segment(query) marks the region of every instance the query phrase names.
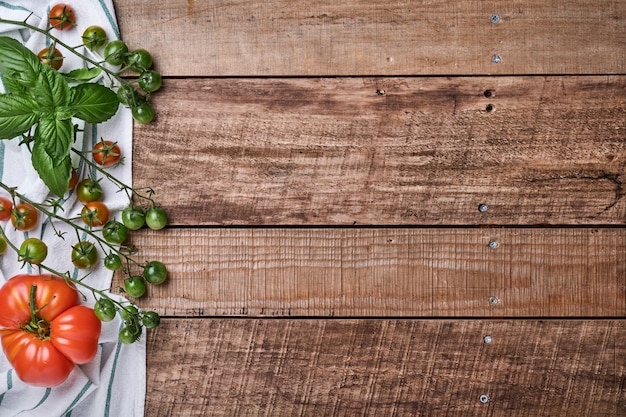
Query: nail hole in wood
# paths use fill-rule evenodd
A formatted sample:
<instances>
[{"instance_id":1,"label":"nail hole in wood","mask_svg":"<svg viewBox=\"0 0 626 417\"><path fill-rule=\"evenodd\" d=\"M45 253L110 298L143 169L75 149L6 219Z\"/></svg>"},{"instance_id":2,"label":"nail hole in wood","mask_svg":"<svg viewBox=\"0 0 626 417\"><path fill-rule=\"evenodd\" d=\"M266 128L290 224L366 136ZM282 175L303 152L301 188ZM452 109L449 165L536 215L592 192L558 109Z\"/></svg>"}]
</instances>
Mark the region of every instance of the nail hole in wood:
<instances>
[{"instance_id":1,"label":"nail hole in wood","mask_svg":"<svg viewBox=\"0 0 626 417\"><path fill-rule=\"evenodd\" d=\"M487 89L489 90L485 90L483 94L486 98L490 98L494 96L495 94L494 90Z\"/></svg>"},{"instance_id":2,"label":"nail hole in wood","mask_svg":"<svg viewBox=\"0 0 626 417\"><path fill-rule=\"evenodd\" d=\"M493 112L495 110L495 106L491 104L488 104L485 109L488 112Z\"/></svg>"}]
</instances>

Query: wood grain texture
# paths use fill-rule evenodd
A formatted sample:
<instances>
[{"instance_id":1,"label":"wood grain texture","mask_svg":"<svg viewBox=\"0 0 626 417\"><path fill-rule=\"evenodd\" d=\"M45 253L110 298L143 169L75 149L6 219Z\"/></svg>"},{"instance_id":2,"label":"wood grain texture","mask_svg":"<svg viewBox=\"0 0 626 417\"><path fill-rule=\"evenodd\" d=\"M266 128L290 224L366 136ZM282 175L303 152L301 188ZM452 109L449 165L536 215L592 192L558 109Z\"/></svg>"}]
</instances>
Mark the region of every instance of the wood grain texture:
<instances>
[{"instance_id":1,"label":"wood grain texture","mask_svg":"<svg viewBox=\"0 0 626 417\"><path fill-rule=\"evenodd\" d=\"M175 225L448 225L508 224L519 225L571 225L626 224L626 203L623 197L626 163L626 76L592 77L349 78L317 79L200 79L170 80L154 100L159 120L152 125L136 127L133 161L134 183L152 187ZM489 211L480 216L477 209L480 203L489 204Z\"/></svg>"},{"instance_id":2,"label":"wood grain texture","mask_svg":"<svg viewBox=\"0 0 626 417\"><path fill-rule=\"evenodd\" d=\"M626 413L625 379L626 325L625 321L443 320L356 320L234 319L194 320L195 319L166 319L149 337L146 415L154 417L182 416L451 416L536 417L614 417ZM492 336L492 344L482 342L485 335ZM488 395L489 402L481 403L480 395Z\"/></svg>"},{"instance_id":3,"label":"wood grain texture","mask_svg":"<svg viewBox=\"0 0 626 417\"><path fill-rule=\"evenodd\" d=\"M160 259L168 266L170 273L167 283L157 287L150 287L148 297L139 300L140 305L168 316L208 316L405 317L426 316L589 317L606 316L623 317L626 313L626 229L502 229L498 228L460 229L451 228L435 229L334 229L201 229L192 228L139 233L132 242L141 248L138 260ZM488 246L490 241L497 241L499 245L495 250ZM498 299L497 305L489 303L492 296Z\"/></svg>"},{"instance_id":4,"label":"wood grain texture","mask_svg":"<svg viewBox=\"0 0 626 417\"><path fill-rule=\"evenodd\" d=\"M289 0L252 1L248 0L172 0L155 6L152 0L116 0L115 5L123 37L134 48L143 47L154 52L159 69L166 75L188 76L312 76L361 75L578 74L625 73L626 3L620 0L569 0L566 4L558 0L529 0L503 3L499 1L458 1L438 0L381 2L377 0L353 0L338 2L330 0L295 1ZM500 15L500 24L490 23L494 12ZM502 57L500 64L492 63L494 53Z\"/></svg>"}]
</instances>

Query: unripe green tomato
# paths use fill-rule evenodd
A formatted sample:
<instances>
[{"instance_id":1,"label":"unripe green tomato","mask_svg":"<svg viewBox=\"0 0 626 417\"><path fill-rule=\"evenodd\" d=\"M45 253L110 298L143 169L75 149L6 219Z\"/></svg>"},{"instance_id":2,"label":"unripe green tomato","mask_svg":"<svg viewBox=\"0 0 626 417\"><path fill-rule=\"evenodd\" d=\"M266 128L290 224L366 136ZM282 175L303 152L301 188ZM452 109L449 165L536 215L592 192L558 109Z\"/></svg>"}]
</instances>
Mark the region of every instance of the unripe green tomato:
<instances>
[{"instance_id":1,"label":"unripe green tomato","mask_svg":"<svg viewBox=\"0 0 626 417\"><path fill-rule=\"evenodd\" d=\"M105 46L103 54L106 62L112 65L121 65L125 63L127 56L129 51L127 45L121 40L113 40Z\"/></svg>"}]
</instances>

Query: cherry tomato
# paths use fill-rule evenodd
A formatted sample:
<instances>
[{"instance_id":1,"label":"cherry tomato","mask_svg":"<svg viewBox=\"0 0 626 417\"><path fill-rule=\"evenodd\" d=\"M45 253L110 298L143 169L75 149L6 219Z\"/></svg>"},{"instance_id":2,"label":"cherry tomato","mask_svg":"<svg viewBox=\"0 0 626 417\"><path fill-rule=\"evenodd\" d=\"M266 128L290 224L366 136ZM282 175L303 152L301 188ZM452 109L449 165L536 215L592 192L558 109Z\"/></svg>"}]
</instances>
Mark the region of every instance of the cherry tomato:
<instances>
[{"instance_id":1,"label":"cherry tomato","mask_svg":"<svg viewBox=\"0 0 626 417\"><path fill-rule=\"evenodd\" d=\"M105 258L103 264L104 262L105 269L106 267L108 270L115 271L122 267L122 261L118 254L113 253L109 253Z\"/></svg>"},{"instance_id":2,"label":"cherry tomato","mask_svg":"<svg viewBox=\"0 0 626 417\"><path fill-rule=\"evenodd\" d=\"M76 25L76 18L75 13L73 8L66 4L60 3L52 7L49 12L49 20L50 26L56 29L61 30L68 30L72 28Z\"/></svg>"},{"instance_id":3,"label":"cherry tomato","mask_svg":"<svg viewBox=\"0 0 626 417\"><path fill-rule=\"evenodd\" d=\"M142 322L145 327L150 329L153 328L157 328L160 323L160 317L157 312L151 311L147 311L142 314Z\"/></svg>"},{"instance_id":4,"label":"cherry tomato","mask_svg":"<svg viewBox=\"0 0 626 417\"><path fill-rule=\"evenodd\" d=\"M105 240L110 243L117 244L121 244L127 239L128 233L128 229L124 224L119 222L115 220L110 220L104 225L102 230L102 234Z\"/></svg>"},{"instance_id":5,"label":"cherry tomato","mask_svg":"<svg viewBox=\"0 0 626 417\"><path fill-rule=\"evenodd\" d=\"M119 146L115 142L102 140L94 146L92 153L94 161L98 164L104 167L111 166L119 162L121 158L121 151Z\"/></svg>"},{"instance_id":6,"label":"cherry tomato","mask_svg":"<svg viewBox=\"0 0 626 417\"><path fill-rule=\"evenodd\" d=\"M98 259L98 255L97 250L95 246L92 242L86 241L81 241L73 246L71 256L72 263L79 269L90 269L97 263Z\"/></svg>"},{"instance_id":7,"label":"cherry tomato","mask_svg":"<svg viewBox=\"0 0 626 417\"><path fill-rule=\"evenodd\" d=\"M143 49L137 49L130 52L127 57L126 62L130 67L131 70L140 73L145 71L151 68L153 61L151 55L147 50Z\"/></svg>"},{"instance_id":8,"label":"cherry tomato","mask_svg":"<svg viewBox=\"0 0 626 417\"><path fill-rule=\"evenodd\" d=\"M120 103L124 105L133 107L140 103L142 99L141 95L139 93L132 85L128 84L123 84L118 88L117 93L118 99Z\"/></svg>"},{"instance_id":9,"label":"cherry tomato","mask_svg":"<svg viewBox=\"0 0 626 417\"><path fill-rule=\"evenodd\" d=\"M3 221L8 220L11 216L12 209L13 205L11 200L7 198L3 197L0 197L0 221Z\"/></svg>"},{"instance_id":10,"label":"cherry tomato","mask_svg":"<svg viewBox=\"0 0 626 417\"><path fill-rule=\"evenodd\" d=\"M77 186L76 191L77 197L81 202L86 204L91 202L98 201L102 198L104 193L99 181L90 178L86 178L81 181Z\"/></svg>"},{"instance_id":11,"label":"cherry tomato","mask_svg":"<svg viewBox=\"0 0 626 417\"><path fill-rule=\"evenodd\" d=\"M106 45L103 52L104 57L107 63L114 65L122 65L125 61L129 50L126 44L121 40L113 40Z\"/></svg>"},{"instance_id":12,"label":"cherry tomato","mask_svg":"<svg viewBox=\"0 0 626 417\"><path fill-rule=\"evenodd\" d=\"M124 288L127 294L133 297L137 298L141 297L145 294L147 287L144 279L140 276L131 276L124 281Z\"/></svg>"},{"instance_id":13,"label":"cherry tomato","mask_svg":"<svg viewBox=\"0 0 626 417\"><path fill-rule=\"evenodd\" d=\"M152 70L148 70L141 73L138 79L138 84L144 91L149 93L157 91L162 85L162 79L161 75L157 72Z\"/></svg>"},{"instance_id":14,"label":"cherry tomato","mask_svg":"<svg viewBox=\"0 0 626 417\"><path fill-rule=\"evenodd\" d=\"M116 315L116 310L115 306L111 300L106 298L101 298L97 300L94 306L94 312L97 318L104 322L108 322L114 319Z\"/></svg>"},{"instance_id":15,"label":"cherry tomato","mask_svg":"<svg viewBox=\"0 0 626 417\"><path fill-rule=\"evenodd\" d=\"M46 244L41 240L37 238L29 238L24 240L20 246L18 256L18 261L24 262L35 265L40 264L46 259L48 252L48 248Z\"/></svg>"},{"instance_id":16,"label":"cherry tomato","mask_svg":"<svg viewBox=\"0 0 626 417\"><path fill-rule=\"evenodd\" d=\"M120 308L120 313L125 322L130 323L128 322L132 322L135 320L139 313L138 308L133 305L128 305L121 309Z\"/></svg>"},{"instance_id":17,"label":"cherry tomato","mask_svg":"<svg viewBox=\"0 0 626 417\"><path fill-rule=\"evenodd\" d=\"M159 230L163 228L167 225L168 220L168 216L163 208L157 206L153 206L147 210L146 215L146 223L149 228L155 230Z\"/></svg>"},{"instance_id":18,"label":"cherry tomato","mask_svg":"<svg viewBox=\"0 0 626 417\"><path fill-rule=\"evenodd\" d=\"M109 219L109 210L107 206L103 203L99 201L94 201L86 204L83 208L81 212L81 218L85 224L91 227L98 227L104 225Z\"/></svg>"},{"instance_id":19,"label":"cherry tomato","mask_svg":"<svg viewBox=\"0 0 626 417\"><path fill-rule=\"evenodd\" d=\"M98 350L98 341L101 329L101 323L90 308L80 305L79 293L62 278L45 275L17 275L8 280L0 289L0 302L2 309L0 316L0 336L3 348L8 360L21 380L32 385L44 387L53 387L65 381L76 364L85 364L94 358ZM37 312L34 318L31 309Z\"/></svg>"},{"instance_id":20,"label":"cherry tomato","mask_svg":"<svg viewBox=\"0 0 626 417\"><path fill-rule=\"evenodd\" d=\"M145 101L131 108L131 112L132 116L135 120L141 124L147 124L151 122L154 118L154 111L151 105L146 101Z\"/></svg>"},{"instance_id":21,"label":"cherry tomato","mask_svg":"<svg viewBox=\"0 0 626 417\"><path fill-rule=\"evenodd\" d=\"M100 49L105 46L108 40L108 36L103 28L99 26L93 25L85 29L81 37L83 42L88 49L92 51L96 51Z\"/></svg>"},{"instance_id":22,"label":"cherry tomato","mask_svg":"<svg viewBox=\"0 0 626 417\"><path fill-rule=\"evenodd\" d=\"M16 205L11 214L11 221L13 225L17 230L24 231L28 231L33 229L37 226L38 218L38 213L35 207L30 204L25 202L21 202Z\"/></svg>"},{"instance_id":23,"label":"cherry tomato","mask_svg":"<svg viewBox=\"0 0 626 417\"><path fill-rule=\"evenodd\" d=\"M122 214L122 223L126 226L128 230L138 230L144 226L145 222L145 214L141 207L131 205L123 209Z\"/></svg>"},{"instance_id":24,"label":"cherry tomato","mask_svg":"<svg viewBox=\"0 0 626 417\"><path fill-rule=\"evenodd\" d=\"M141 335L141 329L137 326L126 326L120 330L119 337L120 341L125 344L131 344L138 340Z\"/></svg>"},{"instance_id":25,"label":"cherry tomato","mask_svg":"<svg viewBox=\"0 0 626 417\"><path fill-rule=\"evenodd\" d=\"M60 69L63 63L64 58L61 52L57 49L51 46L43 49L37 55L41 62L48 65L52 68L56 70Z\"/></svg>"},{"instance_id":26,"label":"cherry tomato","mask_svg":"<svg viewBox=\"0 0 626 417\"><path fill-rule=\"evenodd\" d=\"M157 285L162 284L166 280L167 276L167 271L166 267L162 262L158 261L149 261L145 266L143 270L142 274L146 281L152 284Z\"/></svg>"},{"instance_id":27,"label":"cherry tomato","mask_svg":"<svg viewBox=\"0 0 626 417\"><path fill-rule=\"evenodd\" d=\"M0 255L3 255L6 251L8 245L6 240L5 239L5 238L0 236Z\"/></svg>"}]
</instances>

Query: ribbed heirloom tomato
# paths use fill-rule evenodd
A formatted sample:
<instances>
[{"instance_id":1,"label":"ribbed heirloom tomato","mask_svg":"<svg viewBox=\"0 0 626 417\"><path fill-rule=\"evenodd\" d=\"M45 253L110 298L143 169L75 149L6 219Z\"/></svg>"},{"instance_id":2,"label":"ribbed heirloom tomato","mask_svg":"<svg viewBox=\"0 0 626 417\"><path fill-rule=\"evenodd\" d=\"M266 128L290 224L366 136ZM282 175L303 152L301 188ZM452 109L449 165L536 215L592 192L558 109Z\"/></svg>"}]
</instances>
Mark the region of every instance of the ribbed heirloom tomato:
<instances>
[{"instance_id":1,"label":"ribbed heirloom tomato","mask_svg":"<svg viewBox=\"0 0 626 417\"><path fill-rule=\"evenodd\" d=\"M90 362L97 353L101 324L91 308L80 304L79 293L68 285L64 279L47 275L16 275L7 281L0 289L0 337L2 346L8 360L21 380L34 386L52 387L60 384L66 380L76 364L84 364Z\"/></svg>"}]
</instances>

